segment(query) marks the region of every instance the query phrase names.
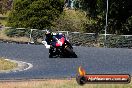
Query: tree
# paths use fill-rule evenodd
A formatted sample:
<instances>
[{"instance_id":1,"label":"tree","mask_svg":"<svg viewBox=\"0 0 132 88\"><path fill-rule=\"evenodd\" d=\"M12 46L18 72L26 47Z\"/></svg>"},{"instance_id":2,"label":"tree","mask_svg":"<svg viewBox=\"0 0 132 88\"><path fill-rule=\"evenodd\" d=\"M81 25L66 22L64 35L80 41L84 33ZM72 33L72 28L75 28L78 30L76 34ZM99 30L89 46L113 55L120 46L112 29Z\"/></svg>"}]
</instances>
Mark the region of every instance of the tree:
<instances>
[{"instance_id":1,"label":"tree","mask_svg":"<svg viewBox=\"0 0 132 88\"><path fill-rule=\"evenodd\" d=\"M8 24L6 25L14 27L23 27L28 28L26 27L39 29L50 28L52 26L52 22L63 12L64 1L62 0L14 0L13 7L13 8L10 14L9 13Z\"/></svg>"},{"instance_id":2,"label":"tree","mask_svg":"<svg viewBox=\"0 0 132 88\"><path fill-rule=\"evenodd\" d=\"M74 3L75 8L79 8L82 9L88 13L86 14L88 14L94 17L95 16L96 16L95 12L96 10L96 6L97 0L75 0Z\"/></svg>"},{"instance_id":3,"label":"tree","mask_svg":"<svg viewBox=\"0 0 132 88\"><path fill-rule=\"evenodd\" d=\"M132 16L131 18L132 14L132 10L131 5L132 7L132 1L130 0L109 0L109 6L108 21L108 28L107 32L109 33L120 34L131 34L132 32L132 26L131 28L132 22L131 23ZM101 32L101 29L104 29L105 23L105 19L106 5L106 1L108 0L80 0L79 3L81 7L78 7L81 9L87 12L87 15L91 17L92 18L96 19L98 28L97 27L97 31L99 28ZM75 0L77 1L79 0Z\"/></svg>"},{"instance_id":4,"label":"tree","mask_svg":"<svg viewBox=\"0 0 132 88\"><path fill-rule=\"evenodd\" d=\"M130 0L112 0L110 3L110 5L109 10L110 8L109 15L109 27L110 25L109 30L113 32L113 33L124 34L131 34L132 32L131 27L129 30L129 26L131 26L131 23L127 21L130 21L131 19L132 14L132 10L131 5L132 7L132 1Z\"/></svg>"},{"instance_id":5,"label":"tree","mask_svg":"<svg viewBox=\"0 0 132 88\"><path fill-rule=\"evenodd\" d=\"M86 29L84 30L87 32L96 32L97 34L103 29L103 25L104 19L103 20L104 14L103 15L104 11L104 0L75 0L75 4L74 5L76 9L80 9L85 11L86 13L86 17L90 19L87 20L93 20L91 22L93 23L91 24L86 24L84 25Z\"/></svg>"},{"instance_id":6,"label":"tree","mask_svg":"<svg viewBox=\"0 0 132 88\"><path fill-rule=\"evenodd\" d=\"M64 31L73 31L71 32L75 31L82 32L87 32L83 29L85 29L84 26L86 23L93 23L88 20L87 19L85 15L85 12L83 11L78 10L76 11L72 9L67 9L69 10L65 9L63 13L54 23L55 26L53 28L54 30L58 30L59 32L59 30Z\"/></svg>"},{"instance_id":7,"label":"tree","mask_svg":"<svg viewBox=\"0 0 132 88\"><path fill-rule=\"evenodd\" d=\"M0 0L0 14L4 14L5 13L9 10L11 9L12 5L12 0Z\"/></svg>"}]
</instances>

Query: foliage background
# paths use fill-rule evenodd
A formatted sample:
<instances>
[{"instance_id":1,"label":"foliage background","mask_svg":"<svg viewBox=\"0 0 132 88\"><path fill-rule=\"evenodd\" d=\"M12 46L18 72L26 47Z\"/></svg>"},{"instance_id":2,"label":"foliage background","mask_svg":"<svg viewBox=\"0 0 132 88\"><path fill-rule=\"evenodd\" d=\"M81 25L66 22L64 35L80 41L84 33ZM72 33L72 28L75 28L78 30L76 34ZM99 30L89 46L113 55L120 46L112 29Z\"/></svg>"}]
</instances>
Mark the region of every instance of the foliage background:
<instances>
[{"instance_id":1,"label":"foliage background","mask_svg":"<svg viewBox=\"0 0 132 88\"><path fill-rule=\"evenodd\" d=\"M12 5L8 2L13 0L1 0L3 4L0 3L1 11L0 9L1 14L2 12L6 12L7 10L11 10L11 11L8 18L7 25L7 26L18 27L33 28L42 29L49 28L47 29L60 30L77 31L82 32L93 32L97 34L102 33L104 33L105 23L106 2L108 0L74 0L74 9L65 9L64 0L14 0ZM112 34L120 34L131 35L132 33L132 10L131 5L132 7L132 1L130 0L109 0L109 5L108 22L108 26L107 33ZM13 5L13 7L10 6Z\"/></svg>"},{"instance_id":2,"label":"foliage background","mask_svg":"<svg viewBox=\"0 0 132 88\"><path fill-rule=\"evenodd\" d=\"M128 34L128 35L132 34L132 10L131 5L132 7L132 1L130 0L108 0L109 1L109 5L108 22L108 28L107 32L113 34ZM105 18L106 6L106 2L107 0L75 0L75 8L77 9L81 9L83 10L88 14L86 15L96 20L97 22L97 24L96 24L98 32L100 32L104 30L105 22Z\"/></svg>"},{"instance_id":3,"label":"foliage background","mask_svg":"<svg viewBox=\"0 0 132 88\"><path fill-rule=\"evenodd\" d=\"M14 0L13 4L13 8L10 14L9 13L8 24L7 24L8 26L17 27L32 28L39 29L50 28L52 26L52 22L63 12L63 7L64 3L63 2L65 1L61 0Z\"/></svg>"}]
</instances>

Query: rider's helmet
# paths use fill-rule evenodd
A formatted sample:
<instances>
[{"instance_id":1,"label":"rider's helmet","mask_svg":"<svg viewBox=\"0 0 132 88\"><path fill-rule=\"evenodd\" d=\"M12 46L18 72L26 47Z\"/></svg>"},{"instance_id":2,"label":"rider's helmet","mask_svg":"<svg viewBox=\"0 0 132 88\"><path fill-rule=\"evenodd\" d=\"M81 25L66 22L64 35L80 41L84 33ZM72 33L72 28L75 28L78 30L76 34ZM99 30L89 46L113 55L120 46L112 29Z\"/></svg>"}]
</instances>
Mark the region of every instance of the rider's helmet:
<instances>
[{"instance_id":1,"label":"rider's helmet","mask_svg":"<svg viewBox=\"0 0 132 88\"><path fill-rule=\"evenodd\" d=\"M48 37L52 36L51 35L51 32L48 30L46 30L45 36Z\"/></svg>"}]
</instances>

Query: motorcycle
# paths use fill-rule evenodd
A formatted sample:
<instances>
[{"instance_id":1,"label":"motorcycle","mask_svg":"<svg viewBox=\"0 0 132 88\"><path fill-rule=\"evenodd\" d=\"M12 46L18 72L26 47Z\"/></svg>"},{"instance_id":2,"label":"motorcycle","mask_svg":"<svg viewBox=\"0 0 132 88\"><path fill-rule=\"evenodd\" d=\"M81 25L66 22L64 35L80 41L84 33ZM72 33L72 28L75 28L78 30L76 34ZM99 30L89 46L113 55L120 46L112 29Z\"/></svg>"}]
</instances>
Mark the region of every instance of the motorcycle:
<instances>
[{"instance_id":1,"label":"motorcycle","mask_svg":"<svg viewBox=\"0 0 132 88\"><path fill-rule=\"evenodd\" d=\"M49 51L49 58L54 58L58 57L63 58L77 58L77 56L73 50L73 49L72 45L68 42L64 36L59 37L61 38L56 38L56 42L57 40L56 45L57 46L52 46L52 43L49 47L48 45ZM44 41L42 41L43 43L44 45ZM46 44L45 45L47 48ZM45 41L45 43L46 43L46 42Z\"/></svg>"}]
</instances>

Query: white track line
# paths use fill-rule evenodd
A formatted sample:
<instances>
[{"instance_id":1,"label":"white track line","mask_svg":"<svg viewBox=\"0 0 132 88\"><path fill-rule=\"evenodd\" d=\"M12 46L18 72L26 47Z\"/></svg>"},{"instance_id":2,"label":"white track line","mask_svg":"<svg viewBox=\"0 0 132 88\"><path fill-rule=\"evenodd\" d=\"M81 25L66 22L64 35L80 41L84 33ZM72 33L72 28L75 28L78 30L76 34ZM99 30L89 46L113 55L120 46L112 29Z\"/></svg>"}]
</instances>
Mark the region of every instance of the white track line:
<instances>
[{"instance_id":1,"label":"white track line","mask_svg":"<svg viewBox=\"0 0 132 88\"><path fill-rule=\"evenodd\" d=\"M4 59L11 62L17 63L19 65L17 67L10 70L1 70L0 73L6 73L15 72L24 71L32 68L34 66L30 63L25 62L21 61L14 60L8 59Z\"/></svg>"}]
</instances>

